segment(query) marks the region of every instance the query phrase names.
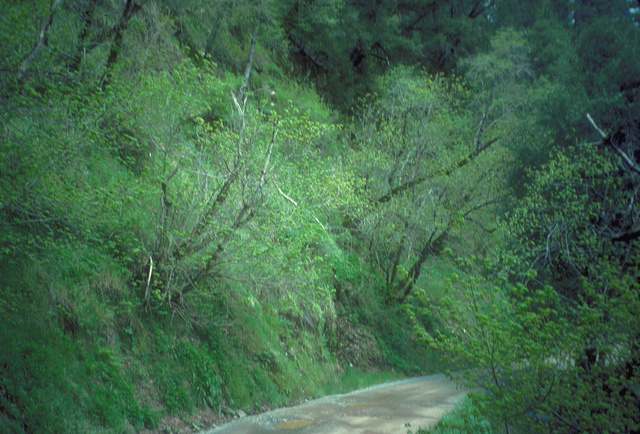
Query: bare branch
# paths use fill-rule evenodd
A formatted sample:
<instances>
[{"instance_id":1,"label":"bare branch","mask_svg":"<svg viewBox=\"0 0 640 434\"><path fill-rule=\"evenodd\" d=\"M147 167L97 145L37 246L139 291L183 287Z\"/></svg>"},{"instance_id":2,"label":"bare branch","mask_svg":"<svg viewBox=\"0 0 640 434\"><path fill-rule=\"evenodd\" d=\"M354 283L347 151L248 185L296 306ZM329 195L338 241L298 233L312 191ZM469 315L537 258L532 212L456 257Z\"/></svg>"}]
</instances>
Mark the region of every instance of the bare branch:
<instances>
[{"instance_id":1,"label":"bare branch","mask_svg":"<svg viewBox=\"0 0 640 434\"><path fill-rule=\"evenodd\" d=\"M592 126L599 134L603 139L607 137L607 135L598 127L588 112L586 115L586 116L588 120Z\"/></svg>"},{"instance_id":2,"label":"bare branch","mask_svg":"<svg viewBox=\"0 0 640 434\"><path fill-rule=\"evenodd\" d=\"M632 170L639 174L640 174L640 166L639 166L621 149L617 146L612 143L610 143L610 145L614 150Z\"/></svg>"},{"instance_id":3,"label":"bare branch","mask_svg":"<svg viewBox=\"0 0 640 434\"><path fill-rule=\"evenodd\" d=\"M592 126L599 134L602 138L605 143L603 144L610 146L622 159L627 166L634 171L640 175L640 167L619 147L615 144L609 140L606 140L608 136L598 127L588 112L586 116Z\"/></svg>"},{"instance_id":4,"label":"bare branch","mask_svg":"<svg viewBox=\"0 0 640 434\"><path fill-rule=\"evenodd\" d=\"M153 269L153 260L151 256L149 256L150 264L149 270L147 283L145 291L145 302L148 303L150 298L150 286L152 277Z\"/></svg>"},{"instance_id":5,"label":"bare branch","mask_svg":"<svg viewBox=\"0 0 640 434\"><path fill-rule=\"evenodd\" d=\"M380 204L389 202L393 197L430 179L440 176L449 176L457 170L465 166L473 160L499 140L499 136L481 145L476 144L476 149L472 152L461 159L457 162L447 167L434 170L426 175L399 185L390 190L384 195L375 200L376 203Z\"/></svg>"},{"instance_id":6,"label":"bare branch","mask_svg":"<svg viewBox=\"0 0 640 434\"><path fill-rule=\"evenodd\" d=\"M275 184L277 189L282 196L289 201L295 205L293 206L298 206L298 203L293 199L289 196L284 193L283 192L277 184L277 183Z\"/></svg>"}]
</instances>

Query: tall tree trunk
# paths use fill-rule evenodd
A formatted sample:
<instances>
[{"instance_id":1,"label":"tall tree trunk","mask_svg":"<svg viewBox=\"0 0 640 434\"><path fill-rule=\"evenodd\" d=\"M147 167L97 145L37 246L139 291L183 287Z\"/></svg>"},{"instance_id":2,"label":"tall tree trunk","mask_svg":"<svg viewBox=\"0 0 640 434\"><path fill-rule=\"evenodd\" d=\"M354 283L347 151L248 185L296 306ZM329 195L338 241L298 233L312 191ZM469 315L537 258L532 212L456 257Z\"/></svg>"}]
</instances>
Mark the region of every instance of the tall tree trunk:
<instances>
[{"instance_id":1,"label":"tall tree trunk","mask_svg":"<svg viewBox=\"0 0 640 434\"><path fill-rule=\"evenodd\" d=\"M226 20L226 16L230 6L232 0L228 0L225 4L219 20L218 25L214 26L207 40L205 48L205 56L209 55L212 56L213 52L213 47L217 34L222 23Z\"/></svg>"},{"instance_id":2,"label":"tall tree trunk","mask_svg":"<svg viewBox=\"0 0 640 434\"><path fill-rule=\"evenodd\" d=\"M246 66L243 78L242 84L239 91L237 96L237 100L239 104L243 104L244 99L250 76L252 67L255 48L256 40L259 25L260 24L256 23L252 37Z\"/></svg>"},{"instance_id":3,"label":"tall tree trunk","mask_svg":"<svg viewBox=\"0 0 640 434\"><path fill-rule=\"evenodd\" d=\"M93 24L93 16L97 2L96 0L91 0L85 8L83 8L81 17L82 21L82 29L78 37L78 43L69 66L70 71L76 72L79 71L82 60L82 56L86 49L86 40L91 28Z\"/></svg>"},{"instance_id":4,"label":"tall tree trunk","mask_svg":"<svg viewBox=\"0 0 640 434\"><path fill-rule=\"evenodd\" d=\"M114 28L115 31L105 69L105 72L101 80L100 87L102 91L108 84L111 77L111 72L117 60L120 51L122 47L123 34L126 29L131 18L142 6L136 3L135 0L127 0L120 19Z\"/></svg>"},{"instance_id":5,"label":"tall tree trunk","mask_svg":"<svg viewBox=\"0 0 640 434\"><path fill-rule=\"evenodd\" d=\"M399 303L404 303L409 294L413 291L415 284L420 276L422 270L422 266L426 260L431 254L436 255L442 252L444 249L446 239L449 233L449 225L447 228L434 238L432 237L426 242L417 259L408 272L407 279L400 283L397 287L395 293L402 292L401 296L398 299Z\"/></svg>"},{"instance_id":6,"label":"tall tree trunk","mask_svg":"<svg viewBox=\"0 0 640 434\"><path fill-rule=\"evenodd\" d=\"M42 23L37 39L33 46L31 51L26 57L23 63L18 72L18 81L21 81L30 65L33 61L37 52L45 43L47 36L47 32L52 23L53 18L55 14L57 8L63 0L56 0L54 4L51 6L49 14L45 18Z\"/></svg>"}]
</instances>

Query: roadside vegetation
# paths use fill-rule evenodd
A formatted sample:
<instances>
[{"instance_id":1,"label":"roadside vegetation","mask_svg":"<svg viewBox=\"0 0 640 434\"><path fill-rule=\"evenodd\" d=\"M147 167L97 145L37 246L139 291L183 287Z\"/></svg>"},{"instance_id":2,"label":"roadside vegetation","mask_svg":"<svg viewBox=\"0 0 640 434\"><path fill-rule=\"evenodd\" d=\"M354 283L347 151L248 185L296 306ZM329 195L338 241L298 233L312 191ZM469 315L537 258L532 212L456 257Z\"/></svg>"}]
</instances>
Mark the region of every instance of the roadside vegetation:
<instances>
[{"instance_id":1,"label":"roadside vegetation","mask_svg":"<svg viewBox=\"0 0 640 434\"><path fill-rule=\"evenodd\" d=\"M461 402L457 404L455 409L449 412L445 413L435 426L427 429L419 428L415 433L445 434L468 433L489 434L497 431L497 427L493 426L490 420L482 414L471 398L465 397Z\"/></svg>"},{"instance_id":2,"label":"roadside vegetation","mask_svg":"<svg viewBox=\"0 0 640 434\"><path fill-rule=\"evenodd\" d=\"M0 401L0 429L4 432L134 432L198 430L225 419L406 376L444 371L477 390L431 432L629 432L640 429L639 349L640 327L638 188L640 180L640 29L638 5L631 1L380 1L116 0L48 1L4 2L0 7Z\"/></svg>"}]
</instances>

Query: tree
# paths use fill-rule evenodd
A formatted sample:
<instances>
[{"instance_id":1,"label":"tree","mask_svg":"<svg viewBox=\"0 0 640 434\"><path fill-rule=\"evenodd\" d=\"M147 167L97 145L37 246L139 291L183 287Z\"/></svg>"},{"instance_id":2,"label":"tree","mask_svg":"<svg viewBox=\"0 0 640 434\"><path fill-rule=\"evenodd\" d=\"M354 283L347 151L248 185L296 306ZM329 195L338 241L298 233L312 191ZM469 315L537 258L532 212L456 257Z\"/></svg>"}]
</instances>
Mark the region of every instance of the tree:
<instances>
[{"instance_id":1,"label":"tree","mask_svg":"<svg viewBox=\"0 0 640 434\"><path fill-rule=\"evenodd\" d=\"M425 345L438 352L448 362L451 375L470 387L479 388L482 392L472 392L471 396L481 413L493 421L496 427L502 425L507 433L514 429L543 432L563 430L562 424L551 415L555 405L560 404L565 397L561 378L566 374L574 336L562 314L560 299L551 286L531 292L521 284L510 287L502 264L492 264L491 259L473 257L456 259L460 273L451 274L445 294L440 300L429 297L425 291L417 291L412 298L414 306L426 306L442 326L434 333L428 333L417 319L417 308L409 309L409 314L415 325L415 331Z\"/></svg>"},{"instance_id":2,"label":"tree","mask_svg":"<svg viewBox=\"0 0 640 434\"><path fill-rule=\"evenodd\" d=\"M493 26L489 18L494 5L492 1L448 1L442 2L406 1L364 1L346 2L338 1L324 2L295 0L283 5L283 29L291 44L290 56L306 76L314 78L319 90L347 113L356 104L358 99L368 93L379 92L374 86L374 78L399 65L423 67L433 74L440 72L452 72L460 59L476 51L479 41L485 41Z\"/></svg>"},{"instance_id":3,"label":"tree","mask_svg":"<svg viewBox=\"0 0 640 434\"><path fill-rule=\"evenodd\" d=\"M554 81L543 75L531 79L526 104L539 112L530 119L515 115L504 133L510 137L535 125L533 132L516 136L533 151L542 145L551 148L547 164L522 157L522 163L534 163L528 170L528 183L520 194L524 197L510 214L505 239L509 251L492 253L505 258L494 265L490 256L488 264L464 256L457 261L462 272L451 277L450 295L440 300L430 300L427 292L417 291L410 305L431 306L431 313L448 326L439 333L427 333L417 319L417 307L409 310L423 339L450 358L458 357L467 378L487 391L476 396L478 405L508 430L512 427L534 428L542 432L599 430L632 431L638 428L638 351L636 343L638 334L639 283L637 275L635 207L637 164L633 157L637 144L637 120L628 121L629 113L634 113L633 102L628 100L626 113L609 135L596 128L601 140L585 143L593 134L595 122L586 118L569 133L566 127L574 122L576 111L588 105L581 95L602 91L582 87L583 82L572 85L561 75ZM581 67L581 54L577 53L565 63L550 61L542 47L529 43L536 63L521 71L559 72ZM600 109L616 106L618 90L603 91ZM509 81L495 93L497 102L509 100ZM557 102L570 102L572 113L561 114ZM478 56L469 71L492 63ZM560 46L571 47L569 37L557 40ZM569 90L566 96L551 90L548 86ZM484 72L479 83L486 83L489 76ZM555 123L548 120L558 110ZM575 132L585 135L576 141ZM541 99L547 101L547 108L540 104Z\"/></svg>"},{"instance_id":4,"label":"tree","mask_svg":"<svg viewBox=\"0 0 640 434\"><path fill-rule=\"evenodd\" d=\"M386 295L389 301L404 301L413 290L422 270L422 266L428 257L441 253L464 219L472 219L481 211L494 205L500 180L499 150L491 146L499 140L495 137L487 139L482 135L488 131L485 116L475 125L471 124L473 115L466 108L466 91L460 82L447 80L399 68L387 76L383 87L390 90L380 100L364 101L354 133L357 139L354 145L361 150L354 155L356 173L362 178L363 192L367 198L367 206L350 217L348 224L353 226L366 243L370 256L384 276ZM482 217L478 221L482 227Z\"/></svg>"},{"instance_id":5,"label":"tree","mask_svg":"<svg viewBox=\"0 0 640 434\"><path fill-rule=\"evenodd\" d=\"M542 432L557 431L613 430L623 432L638 429L640 400L634 391L639 381L637 340L640 329L640 286L637 275L636 236L635 224L629 214L635 207L635 184L638 173L628 155L635 147L635 129L627 127L603 138L603 146L588 145L557 152L555 158L536 172L525 199L509 221L508 239L514 236L518 243L499 266L489 266L459 259L469 277L452 276L451 295L432 305L435 313L449 329L433 337L418 326L417 332L430 344L460 361L468 379L487 390L478 401L486 413L510 426L535 426ZM423 303L430 305L425 293L419 293ZM620 142L623 130L631 142Z\"/></svg>"}]
</instances>

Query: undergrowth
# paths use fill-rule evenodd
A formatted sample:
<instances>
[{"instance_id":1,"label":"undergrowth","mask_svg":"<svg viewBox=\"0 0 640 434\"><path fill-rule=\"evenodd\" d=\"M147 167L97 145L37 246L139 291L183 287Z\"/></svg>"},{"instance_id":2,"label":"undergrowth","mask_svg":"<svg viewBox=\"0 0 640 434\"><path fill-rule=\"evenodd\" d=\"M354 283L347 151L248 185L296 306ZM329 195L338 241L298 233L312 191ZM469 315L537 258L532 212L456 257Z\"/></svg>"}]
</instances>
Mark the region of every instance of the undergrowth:
<instances>
[{"instance_id":1,"label":"undergrowth","mask_svg":"<svg viewBox=\"0 0 640 434\"><path fill-rule=\"evenodd\" d=\"M358 238L339 228L345 207L363 206L352 193L358 181L347 171L342 176L335 163L348 145L337 123L338 115L308 86L288 81L275 66L255 76L257 83L244 113L223 102L241 79L208 63L200 69L186 60L169 73L147 71L131 81L121 76L102 94L51 88L44 113L39 101L27 104L31 114L9 118L15 128L2 137L2 167L14 177L1 177L0 210L0 430L7 432L132 432L164 428L169 419L192 421L200 410L218 418L256 412L333 393L343 393L380 382L437 370L436 362L419 346L403 308L387 306L377 273L357 249ZM240 155L238 136L253 139L240 165L224 176ZM266 169L278 171L272 186L250 176ZM218 182L218 197L205 191ZM272 155L269 145L279 133ZM69 119L82 119L74 129Z\"/></svg>"},{"instance_id":2,"label":"undergrowth","mask_svg":"<svg viewBox=\"0 0 640 434\"><path fill-rule=\"evenodd\" d=\"M251 303L251 293L238 289L211 294L196 294L182 307L152 309L144 307L126 281L126 272L105 256L88 273L57 261L55 269L28 261L3 270L0 334L0 424L5 432L91 432L107 431L130 432L161 427L165 417L175 415L187 420L199 409L208 409L218 417L233 416L240 410L252 413L329 394L342 393L412 374L419 370L417 356L412 359L410 342L402 339L400 316L380 316L367 338L351 349L357 354L379 354L378 358L344 359L334 353L336 321L313 330L296 313L280 314L276 304L268 302ZM343 334L363 328L364 314L383 311L370 301L344 315L352 318L340 325ZM397 351L406 351L406 358L393 354Z\"/></svg>"},{"instance_id":3,"label":"undergrowth","mask_svg":"<svg viewBox=\"0 0 640 434\"><path fill-rule=\"evenodd\" d=\"M438 423L434 426L430 428L421 428L415 433L430 434L460 434L465 433L490 434L496 432L487 418L483 417L476 405L473 403L473 399L467 396L457 404L454 409L444 414Z\"/></svg>"}]
</instances>

